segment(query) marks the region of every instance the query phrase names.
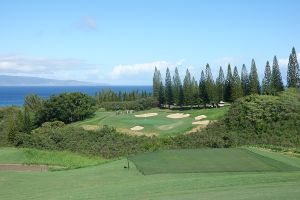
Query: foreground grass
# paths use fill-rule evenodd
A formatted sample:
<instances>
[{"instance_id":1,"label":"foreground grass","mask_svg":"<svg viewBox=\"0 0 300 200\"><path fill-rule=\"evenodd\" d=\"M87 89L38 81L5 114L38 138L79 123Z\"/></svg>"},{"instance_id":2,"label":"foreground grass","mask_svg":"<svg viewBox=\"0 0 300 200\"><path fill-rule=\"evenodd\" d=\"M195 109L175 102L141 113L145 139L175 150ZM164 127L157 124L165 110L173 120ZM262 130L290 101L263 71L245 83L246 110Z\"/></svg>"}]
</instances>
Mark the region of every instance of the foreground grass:
<instances>
[{"instance_id":1,"label":"foreground grass","mask_svg":"<svg viewBox=\"0 0 300 200\"><path fill-rule=\"evenodd\" d=\"M73 124L77 126L88 125L96 125L100 126L107 125L112 126L116 128L120 131L130 131L130 128L137 126L142 126L145 128L139 132L146 133L154 133L158 134L163 137L166 136L172 136L181 134L191 130L198 125L192 125L194 118L199 115L205 115L208 117L204 120L218 120L224 117L228 110L228 107L222 107L224 108L204 109L196 109L180 111L179 110L159 109L153 109L145 111L137 112L130 114L124 114L118 115L114 112L109 112L101 110L95 113L94 117L88 119L80 122L75 123ZM165 117L168 115L173 113L186 113L190 114L190 117L181 119L172 119ZM137 118L133 115L141 114L145 113L158 113L158 115L153 117L145 118Z\"/></svg>"},{"instance_id":2,"label":"foreground grass","mask_svg":"<svg viewBox=\"0 0 300 200\"><path fill-rule=\"evenodd\" d=\"M51 169L72 169L84 167L97 165L103 163L108 161L100 157L92 156L84 156L68 152L49 151L23 148L25 149L17 148L0 148L0 163L13 164L17 164L42 165L49 165Z\"/></svg>"},{"instance_id":3,"label":"foreground grass","mask_svg":"<svg viewBox=\"0 0 300 200\"><path fill-rule=\"evenodd\" d=\"M249 200L282 200L286 199L293 200L299 199L300 193L300 172L247 172L199 173L169 174L143 175L137 171L132 162L129 170L122 167L126 164L126 159L122 159L101 165L73 170L39 173L41 172L0 172L0 188L1 200L12 199L16 200L25 199L53 199L58 200L63 199L106 199L104 200L117 199L129 200L136 199L162 199L166 200L189 199L211 199L234 200L246 199ZM270 156L277 159L290 160L290 157L279 154L262 151L254 149L266 156ZM292 158L294 165L300 167L300 158Z\"/></svg>"}]
</instances>

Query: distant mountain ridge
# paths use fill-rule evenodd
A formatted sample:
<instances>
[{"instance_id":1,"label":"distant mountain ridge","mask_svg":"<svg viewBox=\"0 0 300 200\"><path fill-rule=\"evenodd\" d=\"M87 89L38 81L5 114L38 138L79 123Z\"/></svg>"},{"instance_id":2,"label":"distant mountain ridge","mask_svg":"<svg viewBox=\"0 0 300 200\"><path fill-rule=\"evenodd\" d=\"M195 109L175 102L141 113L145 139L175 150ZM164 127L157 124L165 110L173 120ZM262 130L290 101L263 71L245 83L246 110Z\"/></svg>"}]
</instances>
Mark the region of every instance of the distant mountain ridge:
<instances>
[{"instance_id":1,"label":"distant mountain ridge","mask_svg":"<svg viewBox=\"0 0 300 200\"><path fill-rule=\"evenodd\" d=\"M0 75L0 86L104 86L108 84L103 83L87 82L83 81L69 80L60 80L43 78L35 77L20 76Z\"/></svg>"}]
</instances>

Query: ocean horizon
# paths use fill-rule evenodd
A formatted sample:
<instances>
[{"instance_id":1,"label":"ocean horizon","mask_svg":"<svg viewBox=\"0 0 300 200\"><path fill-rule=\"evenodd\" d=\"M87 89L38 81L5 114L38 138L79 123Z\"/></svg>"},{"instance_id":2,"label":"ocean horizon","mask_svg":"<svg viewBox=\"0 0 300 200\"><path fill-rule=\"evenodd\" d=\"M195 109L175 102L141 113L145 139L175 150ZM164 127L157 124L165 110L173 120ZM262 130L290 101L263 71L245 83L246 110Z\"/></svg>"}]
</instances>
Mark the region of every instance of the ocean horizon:
<instances>
[{"instance_id":1,"label":"ocean horizon","mask_svg":"<svg viewBox=\"0 0 300 200\"><path fill-rule=\"evenodd\" d=\"M9 106L23 106L25 97L30 94L36 94L46 99L53 95L65 92L81 92L87 94L94 97L96 93L101 91L111 89L112 91L119 92L119 91L126 92L134 91L138 90L139 91L143 91L152 92L152 86L143 85L139 86L114 86L111 85L107 86L0 86L0 107Z\"/></svg>"}]
</instances>

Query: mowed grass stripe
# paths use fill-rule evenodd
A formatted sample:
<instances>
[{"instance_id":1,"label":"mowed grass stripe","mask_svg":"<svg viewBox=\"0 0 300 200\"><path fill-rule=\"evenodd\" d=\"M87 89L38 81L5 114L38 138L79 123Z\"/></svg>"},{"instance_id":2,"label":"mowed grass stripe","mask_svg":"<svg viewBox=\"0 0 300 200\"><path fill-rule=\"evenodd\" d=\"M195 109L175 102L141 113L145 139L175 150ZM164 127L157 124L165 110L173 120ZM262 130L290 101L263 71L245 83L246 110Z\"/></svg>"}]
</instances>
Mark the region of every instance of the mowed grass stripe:
<instances>
[{"instance_id":1,"label":"mowed grass stripe","mask_svg":"<svg viewBox=\"0 0 300 200\"><path fill-rule=\"evenodd\" d=\"M217 172L257 172L280 171L298 171L300 168L298 168L276 160L257 154L246 149L238 148L233 148L229 149L195 149L173 150L160 151L135 155L128 157L136 166L140 172L146 175L164 173L194 173Z\"/></svg>"}]
</instances>

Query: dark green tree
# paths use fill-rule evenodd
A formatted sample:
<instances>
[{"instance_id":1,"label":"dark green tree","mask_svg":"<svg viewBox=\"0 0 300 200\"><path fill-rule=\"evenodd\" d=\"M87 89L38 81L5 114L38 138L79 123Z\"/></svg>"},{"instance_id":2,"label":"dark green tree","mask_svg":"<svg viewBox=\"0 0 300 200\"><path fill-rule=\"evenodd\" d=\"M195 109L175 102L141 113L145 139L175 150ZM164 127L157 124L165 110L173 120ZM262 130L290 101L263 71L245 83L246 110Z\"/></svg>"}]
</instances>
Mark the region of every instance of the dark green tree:
<instances>
[{"instance_id":1,"label":"dark green tree","mask_svg":"<svg viewBox=\"0 0 300 200\"><path fill-rule=\"evenodd\" d=\"M174 104L173 89L172 84L172 80L171 75L168 67L166 71L165 86L165 90L166 104L167 102L169 109L170 107L170 106Z\"/></svg>"},{"instance_id":2,"label":"dark green tree","mask_svg":"<svg viewBox=\"0 0 300 200\"><path fill-rule=\"evenodd\" d=\"M162 80L159 85L159 93L158 100L160 108L164 107L165 101L165 91L164 86L162 82Z\"/></svg>"},{"instance_id":3,"label":"dark green tree","mask_svg":"<svg viewBox=\"0 0 300 200\"><path fill-rule=\"evenodd\" d=\"M183 83L183 88L184 100L184 104L187 105L192 105L192 101L193 93L192 94L193 88L191 75L188 69L187 68L186 73Z\"/></svg>"},{"instance_id":4,"label":"dark green tree","mask_svg":"<svg viewBox=\"0 0 300 200\"><path fill-rule=\"evenodd\" d=\"M231 94L231 89L232 75L231 66L232 65L228 64L227 75L225 83L225 98L224 96L225 101L230 102L232 101Z\"/></svg>"},{"instance_id":5,"label":"dark green tree","mask_svg":"<svg viewBox=\"0 0 300 200\"><path fill-rule=\"evenodd\" d=\"M192 97L193 95L192 104L195 105L199 105L201 103L200 100L199 95L198 84L194 77L192 79Z\"/></svg>"},{"instance_id":6,"label":"dark green tree","mask_svg":"<svg viewBox=\"0 0 300 200\"><path fill-rule=\"evenodd\" d=\"M265 69L264 76L262 83L262 94L267 95L273 94L272 93L273 89L272 88L272 73L271 68L269 62L270 61L267 61Z\"/></svg>"},{"instance_id":7,"label":"dark green tree","mask_svg":"<svg viewBox=\"0 0 300 200\"><path fill-rule=\"evenodd\" d=\"M214 106L217 102L217 96L216 89L214 81L209 64L206 65L205 76L205 85L208 97L209 103L213 104Z\"/></svg>"},{"instance_id":8,"label":"dark green tree","mask_svg":"<svg viewBox=\"0 0 300 200\"><path fill-rule=\"evenodd\" d=\"M294 47L293 46L292 52L289 57L288 69L287 74L287 87L295 87L295 88L300 86L299 82L300 84L299 65L297 59L296 51Z\"/></svg>"},{"instance_id":9,"label":"dark green tree","mask_svg":"<svg viewBox=\"0 0 300 200\"><path fill-rule=\"evenodd\" d=\"M233 75L231 85L231 97L232 101L234 101L239 98L243 96L243 93L241 81L238 71L237 67L235 66Z\"/></svg>"},{"instance_id":10,"label":"dark green tree","mask_svg":"<svg viewBox=\"0 0 300 200\"><path fill-rule=\"evenodd\" d=\"M220 66L218 78L216 80L216 84L217 96L217 100L218 102L223 101L224 101L225 91L225 79L223 70L221 66Z\"/></svg>"},{"instance_id":11,"label":"dark green tree","mask_svg":"<svg viewBox=\"0 0 300 200\"><path fill-rule=\"evenodd\" d=\"M205 105L209 103L209 100L206 88L206 80L205 75L202 69L201 74L201 75L199 83L199 96L202 101L202 102L204 105L205 108L207 106Z\"/></svg>"},{"instance_id":12,"label":"dark green tree","mask_svg":"<svg viewBox=\"0 0 300 200\"><path fill-rule=\"evenodd\" d=\"M175 69L175 73L173 77L173 90L174 102L176 105L180 105L180 100L181 102L180 95L180 88L182 88L182 84L178 70L177 66Z\"/></svg>"},{"instance_id":13,"label":"dark green tree","mask_svg":"<svg viewBox=\"0 0 300 200\"><path fill-rule=\"evenodd\" d=\"M256 65L254 59L252 59L251 69L249 77L249 93L252 94L260 94L260 85L258 76L257 71Z\"/></svg>"},{"instance_id":14,"label":"dark green tree","mask_svg":"<svg viewBox=\"0 0 300 200\"><path fill-rule=\"evenodd\" d=\"M249 77L247 69L245 64L243 64L242 68L241 77L241 81L243 93L243 96L249 95Z\"/></svg>"},{"instance_id":15,"label":"dark green tree","mask_svg":"<svg viewBox=\"0 0 300 200\"><path fill-rule=\"evenodd\" d=\"M158 99L159 93L160 82L162 81L161 78L161 74L159 70L155 67L155 69L153 77L153 96L157 99Z\"/></svg>"},{"instance_id":16,"label":"dark green tree","mask_svg":"<svg viewBox=\"0 0 300 200\"><path fill-rule=\"evenodd\" d=\"M280 92L284 90L284 87L281 74L278 63L277 58L278 57L274 56L272 70L272 76L271 80L272 88L272 93L273 95L277 95L279 91Z\"/></svg>"}]
</instances>

